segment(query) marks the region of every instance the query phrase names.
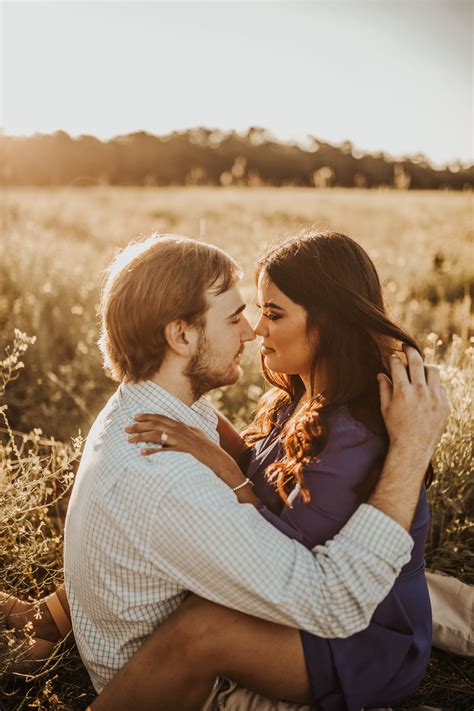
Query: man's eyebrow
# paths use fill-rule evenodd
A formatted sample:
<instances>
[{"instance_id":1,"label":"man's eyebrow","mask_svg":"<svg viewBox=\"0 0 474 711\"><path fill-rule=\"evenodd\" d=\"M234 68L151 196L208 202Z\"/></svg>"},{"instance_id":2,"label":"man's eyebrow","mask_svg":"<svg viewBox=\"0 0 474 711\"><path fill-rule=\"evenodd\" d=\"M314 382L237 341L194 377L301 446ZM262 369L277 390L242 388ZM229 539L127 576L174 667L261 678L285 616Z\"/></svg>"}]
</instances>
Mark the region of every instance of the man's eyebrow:
<instances>
[{"instance_id":1,"label":"man's eyebrow","mask_svg":"<svg viewBox=\"0 0 474 711\"><path fill-rule=\"evenodd\" d=\"M226 318L230 318L229 319L234 317L243 312L246 307L246 305L247 304L243 303L231 314Z\"/></svg>"},{"instance_id":2,"label":"man's eyebrow","mask_svg":"<svg viewBox=\"0 0 474 711\"><path fill-rule=\"evenodd\" d=\"M264 308L271 308L275 310L282 311L284 311L284 309L273 302L265 302L263 305ZM258 303L257 302L257 307L260 308L260 304Z\"/></svg>"}]
</instances>

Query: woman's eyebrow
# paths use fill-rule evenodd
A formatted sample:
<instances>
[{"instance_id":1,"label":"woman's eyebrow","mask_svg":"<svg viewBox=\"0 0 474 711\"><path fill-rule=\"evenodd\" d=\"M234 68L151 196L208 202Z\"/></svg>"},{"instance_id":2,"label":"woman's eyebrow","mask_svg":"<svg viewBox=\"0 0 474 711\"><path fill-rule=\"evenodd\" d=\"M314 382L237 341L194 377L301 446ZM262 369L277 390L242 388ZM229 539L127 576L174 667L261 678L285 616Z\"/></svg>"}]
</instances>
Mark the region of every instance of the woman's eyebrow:
<instances>
[{"instance_id":1,"label":"woman's eyebrow","mask_svg":"<svg viewBox=\"0 0 474 711\"><path fill-rule=\"evenodd\" d=\"M243 303L231 314L226 318L232 318L243 312L246 307L246 305L247 304Z\"/></svg>"},{"instance_id":2,"label":"woman's eyebrow","mask_svg":"<svg viewBox=\"0 0 474 711\"><path fill-rule=\"evenodd\" d=\"M263 305L264 308L271 308L275 310L282 311L284 311L284 309L273 302L265 302ZM257 305L260 309L260 306L257 302Z\"/></svg>"}]
</instances>

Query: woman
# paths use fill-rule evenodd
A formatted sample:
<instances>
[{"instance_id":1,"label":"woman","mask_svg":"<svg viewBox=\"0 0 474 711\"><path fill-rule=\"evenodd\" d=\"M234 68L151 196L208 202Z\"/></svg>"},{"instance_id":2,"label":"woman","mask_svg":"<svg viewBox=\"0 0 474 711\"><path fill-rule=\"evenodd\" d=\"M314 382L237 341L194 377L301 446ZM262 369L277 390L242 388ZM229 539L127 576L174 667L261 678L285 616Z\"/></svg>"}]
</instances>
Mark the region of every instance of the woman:
<instances>
[{"instance_id":1,"label":"woman","mask_svg":"<svg viewBox=\"0 0 474 711\"><path fill-rule=\"evenodd\" d=\"M344 234L311 232L274 248L257 265L260 317L254 331L261 337L262 372L276 390L262 401L256 420L241 440L225 421L220 421L221 445L240 459L254 488L240 500L254 503L264 517L284 533L311 548L333 537L370 493L380 471L388 444L380 409L377 373L389 371L388 363L397 341L417 348L412 339L387 319L376 269L362 248ZM349 638L329 640L268 623L191 596L158 630L93 703L92 709L121 708L127 685L134 681L134 699L140 708L200 708L217 675L226 676L265 695L303 703L316 703L320 709L329 710L396 705L416 688L426 668L431 649L431 612L424 572L423 552L429 521L426 493L423 487L411 532L415 543L411 561L405 566L387 598L377 609L368 629ZM190 452L219 474L219 448L200 433L162 416L144 414L130 430L130 441L161 443L164 431L167 448ZM154 454L161 449L148 446L142 454Z\"/></svg>"},{"instance_id":2,"label":"woman","mask_svg":"<svg viewBox=\"0 0 474 711\"><path fill-rule=\"evenodd\" d=\"M242 463L253 486L235 491L240 501L256 504L262 515L285 534L311 547L334 537L370 492L379 474L388 444L380 409L377 373L389 373L389 360L397 341L416 347L411 338L387 319L375 267L361 247L343 234L310 232L273 249L257 264L258 291L261 314L254 331L262 338L261 358L264 375L276 390L262 401L255 423L240 437L222 417L219 426L222 447ZM92 709L126 708L131 686L137 708L201 708L217 675L226 676L265 695L283 698L299 703L313 703L327 711L396 704L416 688L427 666L431 642L431 614L424 573L423 551L429 519L426 494L423 489L411 532L415 542L412 556L386 600L379 606L368 629L347 639L329 640L262 621L191 596L152 636L94 702ZM130 431L131 441L160 443L165 430L168 448L189 451L218 474L222 451L201 433L157 415L142 415ZM159 449L149 446L143 453L156 453Z\"/></svg>"}]
</instances>

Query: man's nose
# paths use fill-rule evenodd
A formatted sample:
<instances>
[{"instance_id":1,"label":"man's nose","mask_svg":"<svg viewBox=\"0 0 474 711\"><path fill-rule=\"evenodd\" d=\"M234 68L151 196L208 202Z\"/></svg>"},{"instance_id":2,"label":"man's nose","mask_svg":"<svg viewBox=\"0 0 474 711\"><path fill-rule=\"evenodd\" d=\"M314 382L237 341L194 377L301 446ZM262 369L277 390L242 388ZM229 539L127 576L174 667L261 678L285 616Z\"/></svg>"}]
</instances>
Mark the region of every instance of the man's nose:
<instances>
[{"instance_id":1,"label":"man's nose","mask_svg":"<svg viewBox=\"0 0 474 711\"><path fill-rule=\"evenodd\" d=\"M243 329L241 333L241 341L244 342L255 340L256 335L252 327L247 319L243 316Z\"/></svg>"}]
</instances>

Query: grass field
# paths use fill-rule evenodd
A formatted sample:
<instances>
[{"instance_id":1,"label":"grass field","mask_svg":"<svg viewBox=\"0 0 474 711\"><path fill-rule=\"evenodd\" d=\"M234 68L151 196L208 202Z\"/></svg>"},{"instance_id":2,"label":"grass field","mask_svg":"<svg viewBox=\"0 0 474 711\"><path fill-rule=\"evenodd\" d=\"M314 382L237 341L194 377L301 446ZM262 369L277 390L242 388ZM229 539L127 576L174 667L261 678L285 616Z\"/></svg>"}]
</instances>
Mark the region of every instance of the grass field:
<instances>
[{"instance_id":1,"label":"grass field","mask_svg":"<svg viewBox=\"0 0 474 711\"><path fill-rule=\"evenodd\" d=\"M472 196L468 193L291 189L129 188L102 187L77 189L4 189L2 199L2 237L0 245L0 352L13 341L15 328L37 338L25 353L17 353L26 366L12 374L21 376L8 384L0 403L7 405L0 448L1 578L11 590L35 598L61 580L62 526L61 497L69 485L74 448L62 446L80 431L85 435L95 415L115 386L103 374L97 347L97 307L101 271L117 249L131 239L155 231L196 236L225 248L244 268L243 290L252 316L255 297L253 281L254 261L265 246L310 224L345 232L365 246L380 273L391 312L425 347L427 359L440 364L453 409L448 430L435 456L436 481L429 493L433 518L426 558L432 566L473 583L474 572L467 501L473 484L469 471L472 454L472 426L470 418L472 375L469 341L470 306L473 294L472 239L473 227ZM82 709L91 689L75 655L69 653L29 686L6 680L0 686L0 693L12 695L0 703L0 709ZM468 679L468 667L459 662L455 673L450 656L436 653L416 700L451 711L467 710L474 682ZM238 386L214 394L215 401L239 426L247 422L263 387L252 348L248 349L244 376ZM0 394L3 375L7 379L12 359L0 363ZM6 419L17 435L9 433Z\"/></svg>"},{"instance_id":2,"label":"grass field","mask_svg":"<svg viewBox=\"0 0 474 711\"><path fill-rule=\"evenodd\" d=\"M453 332L466 339L471 294L474 283L469 240L472 235L472 199L470 194L378 191L281 189L137 188L93 188L89 189L12 189L4 191L2 240L0 250L0 319L2 339L7 341L15 327L38 337L27 358L28 369L17 386L9 388L10 417L14 426L21 430L39 427L62 440L76 433L78 425L85 431L110 387L102 373L95 344L97 336L96 314L101 270L118 248L139 235L167 231L206 239L228 250L246 270L242 288L250 305L255 302L253 276L255 259L263 247L308 224L341 231L355 238L366 248L378 267L393 314L422 341L431 332L436 332L446 344Z\"/></svg>"}]
</instances>

